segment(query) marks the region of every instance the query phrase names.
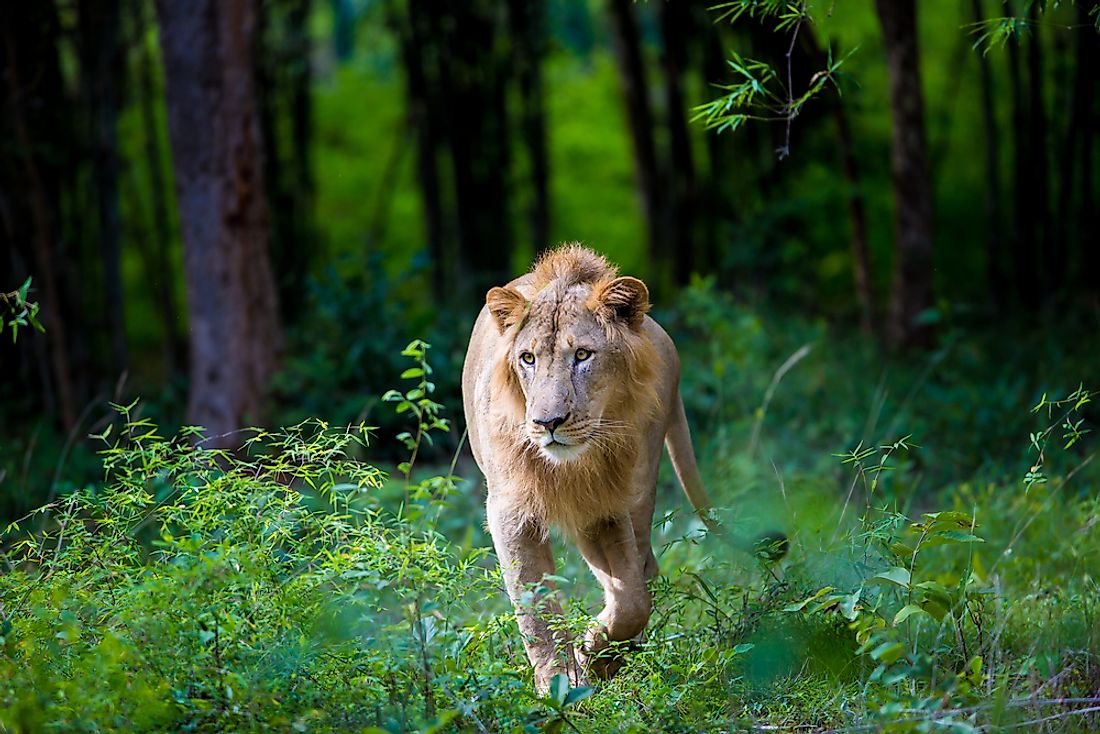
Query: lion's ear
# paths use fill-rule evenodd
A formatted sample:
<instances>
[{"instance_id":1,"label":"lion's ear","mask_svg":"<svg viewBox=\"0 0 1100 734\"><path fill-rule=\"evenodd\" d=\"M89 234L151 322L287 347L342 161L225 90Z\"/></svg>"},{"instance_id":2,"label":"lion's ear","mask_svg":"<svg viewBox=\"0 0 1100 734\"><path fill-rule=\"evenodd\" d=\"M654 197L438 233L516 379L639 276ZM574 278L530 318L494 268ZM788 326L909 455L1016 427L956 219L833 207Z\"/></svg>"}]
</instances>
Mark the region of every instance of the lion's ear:
<instances>
[{"instance_id":1,"label":"lion's ear","mask_svg":"<svg viewBox=\"0 0 1100 734\"><path fill-rule=\"evenodd\" d=\"M642 281L636 278L626 276L595 285L589 304L597 316L609 321L617 321L625 324L634 329L638 329L650 307L648 288Z\"/></svg>"},{"instance_id":2,"label":"lion's ear","mask_svg":"<svg viewBox=\"0 0 1100 734\"><path fill-rule=\"evenodd\" d=\"M522 318L527 301L516 289L504 287L495 287L486 292L486 306L494 318L498 328L501 333L519 321Z\"/></svg>"}]
</instances>

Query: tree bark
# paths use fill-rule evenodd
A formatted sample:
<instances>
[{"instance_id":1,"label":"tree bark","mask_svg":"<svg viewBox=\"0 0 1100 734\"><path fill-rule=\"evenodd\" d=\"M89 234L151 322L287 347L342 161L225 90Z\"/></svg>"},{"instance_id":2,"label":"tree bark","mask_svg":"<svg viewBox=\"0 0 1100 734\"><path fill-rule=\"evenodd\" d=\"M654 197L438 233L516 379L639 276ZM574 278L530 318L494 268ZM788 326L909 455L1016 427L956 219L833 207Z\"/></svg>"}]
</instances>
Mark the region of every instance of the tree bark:
<instances>
[{"instance_id":1,"label":"tree bark","mask_svg":"<svg viewBox=\"0 0 1100 734\"><path fill-rule=\"evenodd\" d=\"M164 57L169 133L175 166L175 179L184 249L190 327L191 381L187 421L207 427L211 445L238 445L231 431L263 421L265 389L276 366L280 337L274 281L269 258L269 224L263 184L262 155L253 70L255 12L250 0L197 0L187 3L157 0Z\"/></svg>"},{"instance_id":2,"label":"tree bark","mask_svg":"<svg viewBox=\"0 0 1100 734\"><path fill-rule=\"evenodd\" d=\"M980 76L981 110L985 149L986 199L987 228L985 248L987 280L995 310L999 312L1005 307L1007 285L1004 267L1004 237L1002 227L1001 197L1000 184L999 137L995 113L993 91L994 85L990 63L985 53L979 50L978 57ZM982 0L972 0L972 7L975 23L983 20Z\"/></svg>"},{"instance_id":3,"label":"tree bark","mask_svg":"<svg viewBox=\"0 0 1100 734\"><path fill-rule=\"evenodd\" d=\"M920 322L920 315L932 306L932 224L931 193L928 172L923 102L919 65L915 4L914 0L875 0L883 33L890 81L890 99L892 118L892 148L891 163L895 200L895 263L887 335L893 347L922 346L930 343L932 335L929 324Z\"/></svg>"}]
</instances>

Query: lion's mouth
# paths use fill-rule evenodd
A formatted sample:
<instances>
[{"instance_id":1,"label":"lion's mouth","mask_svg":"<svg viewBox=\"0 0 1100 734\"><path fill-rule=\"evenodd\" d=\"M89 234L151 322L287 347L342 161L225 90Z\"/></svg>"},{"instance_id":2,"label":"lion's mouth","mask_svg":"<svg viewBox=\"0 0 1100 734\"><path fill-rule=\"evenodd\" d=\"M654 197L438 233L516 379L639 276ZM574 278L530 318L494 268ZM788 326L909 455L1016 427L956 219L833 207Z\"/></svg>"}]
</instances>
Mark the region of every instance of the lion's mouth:
<instances>
[{"instance_id":1,"label":"lion's mouth","mask_svg":"<svg viewBox=\"0 0 1100 734\"><path fill-rule=\"evenodd\" d=\"M587 449L586 441L575 442L566 437L551 435L542 436L538 443L540 453L546 458L555 463L564 463L579 458Z\"/></svg>"}]
</instances>

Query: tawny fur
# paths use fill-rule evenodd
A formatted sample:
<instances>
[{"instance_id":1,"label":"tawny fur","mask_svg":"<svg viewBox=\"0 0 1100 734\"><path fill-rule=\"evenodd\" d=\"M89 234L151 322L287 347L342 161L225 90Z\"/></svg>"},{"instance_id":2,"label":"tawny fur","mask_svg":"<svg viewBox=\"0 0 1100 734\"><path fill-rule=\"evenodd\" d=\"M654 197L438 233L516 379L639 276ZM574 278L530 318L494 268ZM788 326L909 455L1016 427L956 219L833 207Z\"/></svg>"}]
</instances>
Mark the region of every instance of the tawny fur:
<instances>
[{"instance_id":1,"label":"tawny fur","mask_svg":"<svg viewBox=\"0 0 1100 734\"><path fill-rule=\"evenodd\" d=\"M595 435L596 446L576 461L560 465L545 458L527 438L522 426L526 421L523 392L508 359L519 331L533 319L544 318L548 330L551 318L565 323L577 315L568 309L542 315L531 308L502 334L496 366L492 374L492 391L496 399L493 417L497 439L509 449L500 470L506 477L507 503L519 514L534 521L543 533L553 526L572 536L588 525L628 510L635 500L630 475L637 461L638 441L632 440L660 407L655 384L657 357L652 342L625 325L608 320L605 327L606 348L623 354L626 377L617 383L602 420L615 428ZM617 271L604 257L573 244L550 251L537 262L531 273L534 287L538 291L586 286L591 291L583 306L595 310L600 295L617 276Z\"/></svg>"},{"instance_id":2,"label":"tawny fur","mask_svg":"<svg viewBox=\"0 0 1100 734\"><path fill-rule=\"evenodd\" d=\"M577 245L567 245L545 254L526 275L490 291L472 333L463 372L463 396L470 446L487 482L487 520L538 688L545 691L554 674L565 671L576 686L589 674L609 676L617 669L619 658L599 655L609 642L629 639L642 632L649 617L652 602L645 582L658 572L650 536L661 447L666 444L674 467L696 511L710 506L695 461L679 391L679 359L670 337L647 314L650 296L642 281L622 275L600 255ZM605 606L582 642L561 640L551 619L561 611L555 600L540 593L534 609L528 591L554 587L545 577L556 572L548 534L553 527L572 539L604 589ZM592 353L583 360L578 349Z\"/></svg>"}]
</instances>

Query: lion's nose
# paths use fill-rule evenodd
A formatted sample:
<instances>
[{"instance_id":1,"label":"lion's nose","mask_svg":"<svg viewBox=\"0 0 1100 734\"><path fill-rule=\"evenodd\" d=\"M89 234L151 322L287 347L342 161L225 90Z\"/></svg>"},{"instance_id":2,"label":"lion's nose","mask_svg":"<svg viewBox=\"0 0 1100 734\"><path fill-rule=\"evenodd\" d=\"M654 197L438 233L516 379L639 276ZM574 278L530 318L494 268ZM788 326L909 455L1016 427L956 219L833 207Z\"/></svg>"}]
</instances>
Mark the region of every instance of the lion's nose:
<instances>
[{"instance_id":1,"label":"lion's nose","mask_svg":"<svg viewBox=\"0 0 1100 734\"><path fill-rule=\"evenodd\" d=\"M566 415L545 419L533 419L533 423L543 427L552 432L566 422L569 417L568 412Z\"/></svg>"}]
</instances>

